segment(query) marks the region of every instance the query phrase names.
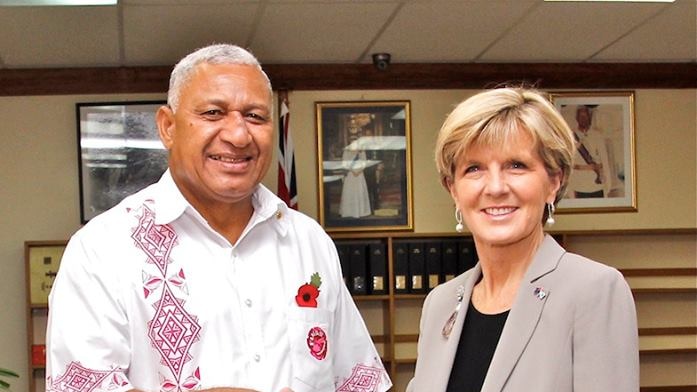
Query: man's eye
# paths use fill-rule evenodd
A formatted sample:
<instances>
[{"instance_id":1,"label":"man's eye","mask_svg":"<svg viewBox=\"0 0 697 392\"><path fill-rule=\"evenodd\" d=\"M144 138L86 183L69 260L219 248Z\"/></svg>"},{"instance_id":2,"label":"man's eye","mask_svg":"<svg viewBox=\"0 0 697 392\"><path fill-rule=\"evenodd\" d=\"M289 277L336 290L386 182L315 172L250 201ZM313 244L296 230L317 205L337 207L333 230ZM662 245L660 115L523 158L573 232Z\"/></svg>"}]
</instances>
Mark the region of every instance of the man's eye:
<instances>
[{"instance_id":1,"label":"man's eye","mask_svg":"<svg viewBox=\"0 0 697 392\"><path fill-rule=\"evenodd\" d=\"M212 109L210 110L204 111L202 114L205 116L216 116L221 115L222 112L220 110L216 109Z\"/></svg>"},{"instance_id":2,"label":"man's eye","mask_svg":"<svg viewBox=\"0 0 697 392\"><path fill-rule=\"evenodd\" d=\"M247 117L256 122L266 122L267 120L267 118L257 113L249 113L248 112Z\"/></svg>"}]
</instances>

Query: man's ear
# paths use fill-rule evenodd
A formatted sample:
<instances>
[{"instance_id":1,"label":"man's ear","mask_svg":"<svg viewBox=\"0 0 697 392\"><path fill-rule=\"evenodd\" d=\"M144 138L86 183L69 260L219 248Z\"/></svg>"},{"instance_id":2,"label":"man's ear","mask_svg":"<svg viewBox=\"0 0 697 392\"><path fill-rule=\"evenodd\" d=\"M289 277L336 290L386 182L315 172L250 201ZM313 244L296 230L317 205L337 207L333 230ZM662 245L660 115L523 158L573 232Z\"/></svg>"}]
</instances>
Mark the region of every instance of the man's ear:
<instances>
[{"instance_id":1,"label":"man's ear","mask_svg":"<svg viewBox=\"0 0 697 392\"><path fill-rule=\"evenodd\" d=\"M175 123L174 113L170 107L163 105L157 110L156 117L156 122L158 129L159 136L163 144L167 150L170 150L174 142L174 134L176 130Z\"/></svg>"}]
</instances>

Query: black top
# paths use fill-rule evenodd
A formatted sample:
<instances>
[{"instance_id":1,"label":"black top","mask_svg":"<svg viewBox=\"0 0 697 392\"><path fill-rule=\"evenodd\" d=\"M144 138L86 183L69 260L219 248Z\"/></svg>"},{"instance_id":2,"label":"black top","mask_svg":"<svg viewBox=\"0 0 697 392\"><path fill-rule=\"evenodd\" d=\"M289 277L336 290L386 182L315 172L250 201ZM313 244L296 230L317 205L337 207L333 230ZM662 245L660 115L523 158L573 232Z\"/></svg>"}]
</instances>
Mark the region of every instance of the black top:
<instances>
[{"instance_id":1,"label":"black top","mask_svg":"<svg viewBox=\"0 0 697 392\"><path fill-rule=\"evenodd\" d=\"M509 311L493 315L481 314L470 302L464 322L455 358L453 364L446 392L479 392L481 389L508 315Z\"/></svg>"}]
</instances>

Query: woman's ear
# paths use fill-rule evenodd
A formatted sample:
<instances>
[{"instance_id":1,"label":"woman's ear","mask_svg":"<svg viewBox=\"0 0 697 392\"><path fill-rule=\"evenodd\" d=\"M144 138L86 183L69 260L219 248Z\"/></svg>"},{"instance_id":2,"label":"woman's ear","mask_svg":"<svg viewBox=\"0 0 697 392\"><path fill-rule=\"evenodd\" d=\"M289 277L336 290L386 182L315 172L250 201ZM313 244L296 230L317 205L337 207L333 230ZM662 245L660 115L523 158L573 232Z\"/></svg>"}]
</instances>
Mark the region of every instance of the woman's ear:
<instances>
[{"instance_id":1,"label":"woman's ear","mask_svg":"<svg viewBox=\"0 0 697 392\"><path fill-rule=\"evenodd\" d=\"M555 173L549 176L550 182L550 190L547 198L547 202L552 204L556 201L556 197L561 188L561 183L563 175L562 171L560 170Z\"/></svg>"},{"instance_id":2,"label":"woman's ear","mask_svg":"<svg viewBox=\"0 0 697 392\"><path fill-rule=\"evenodd\" d=\"M162 105L157 111L156 116L156 123L158 128L158 132L161 140L166 149L170 150L174 142L175 124L174 113L170 107Z\"/></svg>"}]
</instances>

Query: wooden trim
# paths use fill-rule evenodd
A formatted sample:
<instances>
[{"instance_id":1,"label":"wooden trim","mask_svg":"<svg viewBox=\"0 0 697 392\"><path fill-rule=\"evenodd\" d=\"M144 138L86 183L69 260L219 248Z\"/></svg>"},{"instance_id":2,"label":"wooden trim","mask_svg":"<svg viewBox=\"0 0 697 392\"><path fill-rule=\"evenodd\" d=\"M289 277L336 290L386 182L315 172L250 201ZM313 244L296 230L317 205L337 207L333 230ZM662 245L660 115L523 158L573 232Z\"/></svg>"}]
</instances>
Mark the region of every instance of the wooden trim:
<instances>
[{"instance_id":1,"label":"wooden trim","mask_svg":"<svg viewBox=\"0 0 697 392\"><path fill-rule=\"evenodd\" d=\"M270 78L275 89L303 90L426 89L480 89L505 84L530 84L545 89L580 89L697 88L697 63L422 63L392 64L386 71L379 71L370 64L267 64L263 66ZM137 93L166 93L171 66L153 66L149 67L103 67L81 68L13 69L0 69L0 96Z\"/></svg>"},{"instance_id":2,"label":"wooden trim","mask_svg":"<svg viewBox=\"0 0 697 392\"><path fill-rule=\"evenodd\" d=\"M697 288L636 288L631 290L633 294L692 294L697 294Z\"/></svg>"},{"instance_id":3,"label":"wooden trim","mask_svg":"<svg viewBox=\"0 0 697 392\"><path fill-rule=\"evenodd\" d=\"M623 235L697 235L697 228L647 228L645 229L616 229L594 230L561 230L547 231L551 236L600 236ZM415 232L357 232L355 233L330 233L331 237L336 240L363 239L369 239L378 240L388 238L400 239L401 238L452 238L471 237L471 233L439 232L427 232L423 233Z\"/></svg>"},{"instance_id":4,"label":"wooden trim","mask_svg":"<svg viewBox=\"0 0 697 392\"><path fill-rule=\"evenodd\" d=\"M697 235L697 228L649 228L645 229L616 229L594 230L569 230L551 231L548 233L555 235L584 236L599 236L622 235Z\"/></svg>"},{"instance_id":5,"label":"wooden trim","mask_svg":"<svg viewBox=\"0 0 697 392\"><path fill-rule=\"evenodd\" d=\"M640 356L645 355L660 355L683 354L697 354L697 348L677 348L675 349L665 349L643 350L639 351Z\"/></svg>"},{"instance_id":6,"label":"wooden trim","mask_svg":"<svg viewBox=\"0 0 697 392\"><path fill-rule=\"evenodd\" d=\"M697 392L697 385L684 385L680 386L654 386L640 387L640 392Z\"/></svg>"},{"instance_id":7,"label":"wooden trim","mask_svg":"<svg viewBox=\"0 0 697 392\"><path fill-rule=\"evenodd\" d=\"M402 343L414 343L418 342L418 339L419 335L417 334L395 334L395 342Z\"/></svg>"},{"instance_id":8,"label":"wooden trim","mask_svg":"<svg viewBox=\"0 0 697 392\"><path fill-rule=\"evenodd\" d=\"M688 326L684 327L668 327L646 328L639 328L638 331L639 336L650 336L673 335L693 335L697 334L697 327L693 326Z\"/></svg>"},{"instance_id":9,"label":"wooden trim","mask_svg":"<svg viewBox=\"0 0 697 392\"><path fill-rule=\"evenodd\" d=\"M626 277L654 277L677 276L697 276L697 268L630 268L626 269L620 269L619 271Z\"/></svg>"}]
</instances>

